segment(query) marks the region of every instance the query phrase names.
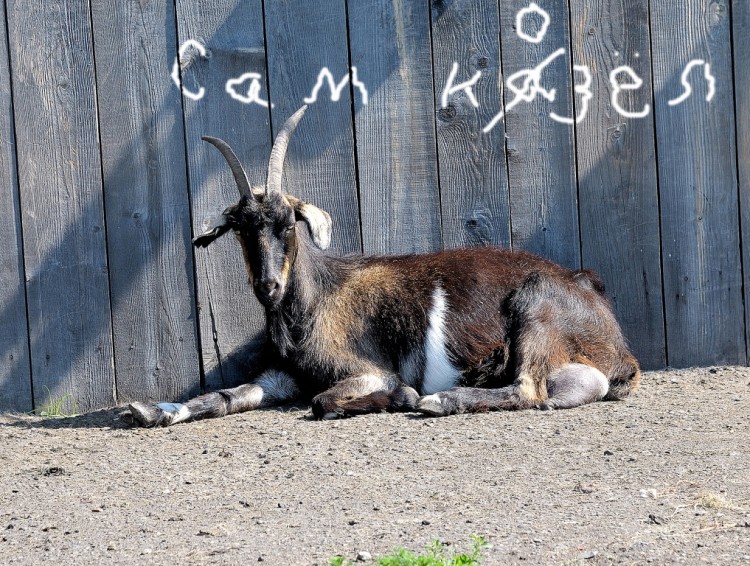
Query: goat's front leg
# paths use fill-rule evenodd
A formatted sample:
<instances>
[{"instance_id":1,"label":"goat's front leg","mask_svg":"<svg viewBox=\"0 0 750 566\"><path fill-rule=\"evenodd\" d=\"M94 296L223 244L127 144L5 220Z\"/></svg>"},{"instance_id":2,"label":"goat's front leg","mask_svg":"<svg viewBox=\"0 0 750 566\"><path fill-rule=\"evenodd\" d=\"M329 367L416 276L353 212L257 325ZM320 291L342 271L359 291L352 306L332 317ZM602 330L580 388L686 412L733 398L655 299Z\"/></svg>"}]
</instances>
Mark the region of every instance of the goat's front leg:
<instances>
[{"instance_id":1,"label":"goat's front leg","mask_svg":"<svg viewBox=\"0 0 750 566\"><path fill-rule=\"evenodd\" d=\"M367 373L358 376L347 378L314 398L312 402L312 411L315 418L329 419L383 411L406 411L415 410L419 395L414 389L403 384L398 377L392 374Z\"/></svg>"},{"instance_id":2,"label":"goat's front leg","mask_svg":"<svg viewBox=\"0 0 750 566\"><path fill-rule=\"evenodd\" d=\"M218 417L265 407L275 406L292 400L300 394L292 378L282 371L268 370L259 376L253 383L209 393L190 400L185 403L168 403L148 404L137 402L130 404L129 409L134 421L143 427L168 426L184 421Z\"/></svg>"}]
</instances>

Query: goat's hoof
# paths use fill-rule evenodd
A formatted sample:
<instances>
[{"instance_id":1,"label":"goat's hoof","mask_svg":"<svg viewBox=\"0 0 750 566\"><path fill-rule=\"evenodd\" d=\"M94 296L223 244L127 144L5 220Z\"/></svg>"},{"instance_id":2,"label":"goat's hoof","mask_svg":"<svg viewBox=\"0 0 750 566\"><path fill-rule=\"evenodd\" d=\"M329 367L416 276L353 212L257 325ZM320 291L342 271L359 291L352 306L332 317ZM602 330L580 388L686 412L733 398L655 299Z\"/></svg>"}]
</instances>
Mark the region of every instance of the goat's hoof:
<instances>
[{"instance_id":1,"label":"goat's hoof","mask_svg":"<svg viewBox=\"0 0 750 566\"><path fill-rule=\"evenodd\" d=\"M394 410L405 411L412 411L417 409L420 397L416 390L408 386L400 386L392 393Z\"/></svg>"},{"instance_id":2,"label":"goat's hoof","mask_svg":"<svg viewBox=\"0 0 750 566\"><path fill-rule=\"evenodd\" d=\"M343 417L343 415L335 411L325 413L322 417L322 420L334 420Z\"/></svg>"},{"instance_id":3,"label":"goat's hoof","mask_svg":"<svg viewBox=\"0 0 750 566\"><path fill-rule=\"evenodd\" d=\"M418 402L417 410L427 415L434 416L444 416L449 414L443 404L439 394L432 394L421 397Z\"/></svg>"},{"instance_id":4,"label":"goat's hoof","mask_svg":"<svg viewBox=\"0 0 750 566\"><path fill-rule=\"evenodd\" d=\"M147 404L139 402L134 402L129 405L129 411L134 423L142 427L154 427L163 424L164 416L163 412L158 406L151 404Z\"/></svg>"},{"instance_id":5,"label":"goat's hoof","mask_svg":"<svg viewBox=\"0 0 750 566\"><path fill-rule=\"evenodd\" d=\"M190 419L190 411L184 404L178 403L168 403L148 404L135 402L129 405L129 409L134 422L143 427L169 426Z\"/></svg>"}]
</instances>

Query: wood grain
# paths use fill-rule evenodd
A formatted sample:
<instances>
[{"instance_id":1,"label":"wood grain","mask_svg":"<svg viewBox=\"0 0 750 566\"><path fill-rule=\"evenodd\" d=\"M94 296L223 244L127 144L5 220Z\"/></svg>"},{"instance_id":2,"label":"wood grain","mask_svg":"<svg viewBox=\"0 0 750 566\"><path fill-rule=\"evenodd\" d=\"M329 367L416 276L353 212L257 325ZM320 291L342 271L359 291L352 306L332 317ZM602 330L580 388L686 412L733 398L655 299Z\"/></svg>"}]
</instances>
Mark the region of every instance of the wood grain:
<instances>
[{"instance_id":1,"label":"wood grain","mask_svg":"<svg viewBox=\"0 0 750 566\"><path fill-rule=\"evenodd\" d=\"M78 406L66 402L65 410L85 410L110 405L115 401L112 336L100 157L98 143L94 66L88 2L52 0L43 4L11 1L7 3L13 77L19 183L21 194L24 250L35 406L70 393Z\"/></svg>"},{"instance_id":2,"label":"wood grain","mask_svg":"<svg viewBox=\"0 0 750 566\"><path fill-rule=\"evenodd\" d=\"M726 0L707 3L696 0L662 0L651 4L651 14L660 200L661 211L665 305L667 328L668 363L675 367L746 362L745 333L740 256L729 10ZM671 106L667 103L684 92L679 78L691 59L709 60L717 91L712 101L706 102L707 86L701 69L694 69L690 76L694 94L679 105Z\"/></svg>"},{"instance_id":3,"label":"wood grain","mask_svg":"<svg viewBox=\"0 0 750 566\"><path fill-rule=\"evenodd\" d=\"M750 265L750 63L750 42L747 38L750 34L750 1L734 0L731 6L732 11L734 48L733 57L735 96L738 169L741 221L742 261L744 268L744 294L746 337L746 344L750 339ZM750 351L747 352L748 358L750 360Z\"/></svg>"},{"instance_id":4,"label":"wood grain","mask_svg":"<svg viewBox=\"0 0 750 566\"><path fill-rule=\"evenodd\" d=\"M664 322L662 298L659 218L653 112L642 118L627 118L618 113L611 103L610 72L623 65L629 65L643 81L642 87L634 91L625 90L617 96L619 103L629 111L640 111L647 105L652 106L650 49L647 0L588 0L571 3L573 61L593 69L591 91L593 95L586 117L576 126L580 221L583 266L597 271L603 279L619 320L634 353L644 368L660 368L666 365ZM620 82L629 83L633 80L623 73L616 77ZM578 114L582 112L583 99L579 96L576 102ZM583 78L577 73L577 82L582 84Z\"/></svg>"},{"instance_id":5,"label":"wood grain","mask_svg":"<svg viewBox=\"0 0 750 566\"><path fill-rule=\"evenodd\" d=\"M499 21L497 0L459 0L451 3L440 1L432 3L432 40L435 81L435 103L437 110L437 135L443 241L446 248L493 244L510 247L510 221L504 121L499 122L488 134L481 130L501 110ZM444 109L441 100L443 91L447 86L454 63L458 64L453 87L472 78L477 71L482 73L472 91L480 107L475 107L465 91L455 92Z\"/></svg>"},{"instance_id":6,"label":"wood grain","mask_svg":"<svg viewBox=\"0 0 750 566\"><path fill-rule=\"evenodd\" d=\"M30 363L28 345L28 329L26 315L26 298L21 233L19 191L17 180L13 110L7 42L3 40L0 44L0 141L0 210L4 211L0 219L0 240L3 244L0 254L0 281L4 282L0 288L0 384L0 411L30 411L33 407L31 389ZM0 36L4 39L7 35L4 2L0 7Z\"/></svg>"},{"instance_id":7,"label":"wood grain","mask_svg":"<svg viewBox=\"0 0 750 566\"><path fill-rule=\"evenodd\" d=\"M540 42L532 43L517 36L516 23L517 10L502 6L500 13L501 30L502 70L506 82L515 72L535 68L559 49L564 49L564 53L549 64L542 73L541 86L547 90L555 89L555 99L553 103L539 95L530 102L521 102L505 114L508 161L512 238L514 248L526 249L570 267L580 267L580 245L578 219L575 155L575 130L570 125L558 123L550 118L551 111L562 117L573 117L573 107L568 9L568 2L543 2L538 4L550 15L550 25ZM524 32L535 35L540 29L538 16L526 16L522 23ZM504 105L506 109L516 96L506 85L504 92Z\"/></svg>"},{"instance_id":8,"label":"wood grain","mask_svg":"<svg viewBox=\"0 0 750 566\"><path fill-rule=\"evenodd\" d=\"M121 402L133 400L178 400L197 394L200 386L193 264L182 108L179 91L166 76L176 56L176 26L173 2L134 3L103 0L92 4L107 227L107 236L118 398Z\"/></svg>"},{"instance_id":9,"label":"wood grain","mask_svg":"<svg viewBox=\"0 0 750 566\"><path fill-rule=\"evenodd\" d=\"M369 253L417 252L441 249L442 245L439 191L436 158L435 117L428 6L426 2L418 2L378 0L374 2L348 2L351 64L357 67L360 79L366 84L369 92L369 103L363 107L360 100L355 100L356 114L355 124L364 252Z\"/></svg>"}]
</instances>

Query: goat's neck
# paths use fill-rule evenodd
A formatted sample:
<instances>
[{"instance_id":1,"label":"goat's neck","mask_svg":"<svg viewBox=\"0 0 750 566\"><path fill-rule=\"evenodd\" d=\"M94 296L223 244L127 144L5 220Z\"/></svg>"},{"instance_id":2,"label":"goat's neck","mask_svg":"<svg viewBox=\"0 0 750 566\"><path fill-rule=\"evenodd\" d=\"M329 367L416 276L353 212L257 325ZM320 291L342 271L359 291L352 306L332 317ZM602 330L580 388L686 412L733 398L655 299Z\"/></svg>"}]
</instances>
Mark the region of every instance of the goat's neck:
<instances>
[{"instance_id":1,"label":"goat's neck","mask_svg":"<svg viewBox=\"0 0 750 566\"><path fill-rule=\"evenodd\" d=\"M326 294L330 293L340 280L341 274L338 260L330 257L316 247L305 238L299 238L297 256L292 267L288 284L288 290L281 305L293 311L297 314L309 314Z\"/></svg>"},{"instance_id":2,"label":"goat's neck","mask_svg":"<svg viewBox=\"0 0 750 566\"><path fill-rule=\"evenodd\" d=\"M281 302L277 307L267 310L266 315L270 336L283 356L296 349L296 345L308 330L306 323L313 319L312 315L320 301L334 289L336 288L343 277L344 265L342 259L328 257L304 237L299 239L297 253L289 275L286 292Z\"/></svg>"}]
</instances>

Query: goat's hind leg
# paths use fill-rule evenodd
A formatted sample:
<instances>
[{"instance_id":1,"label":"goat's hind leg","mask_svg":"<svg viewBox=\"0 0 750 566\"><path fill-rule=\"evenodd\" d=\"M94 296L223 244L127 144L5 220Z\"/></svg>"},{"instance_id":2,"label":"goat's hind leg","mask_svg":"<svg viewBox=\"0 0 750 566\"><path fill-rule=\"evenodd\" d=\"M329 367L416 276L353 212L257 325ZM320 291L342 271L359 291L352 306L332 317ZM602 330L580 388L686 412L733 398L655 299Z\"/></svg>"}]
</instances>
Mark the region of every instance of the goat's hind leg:
<instances>
[{"instance_id":1,"label":"goat's hind leg","mask_svg":"<svg viewBox=\"0 0 750 566\"><path fill-rule=\"evenodd\" d=\"M416 390L403 384L395 375L390 374L368 373L343 380L314 398L312 404L312 411L315 418L331 419L385 411L407 411L416 410L416 406L419 396Z\"/></svg>"},{"instance_id":2,"label":"goat's hind leg","mask_svg":"<svg viewBox=\"0 0 750 566\"><path fill-rule=\"evenodd\" d=\"M137 402L130 404L129 409L134 422L145 427L168 426L182 422L207 418L213 418L260 408L278 405L292 400L298 396L299 392L296 385L290 376L280 371L268 370L252 383L208 393L190 400L185 403L163 403L149 404Z\"/></svg>"},{"instance_id":3,"label":"goat's hind leg","mask_svg":"<svg viewBox=\"0 0 750 566\"><path fill-rule=\"evenodd\" d=\"M579 363L568 363L551 372L547 377L547 399L535 404L521 398L517 392L517 385L496 389L490 389L459 387L423 397L419 400L418 411L433 416L444 416L452 414L472 412L483 412L493 410L510 410L537 407L541 409L566 409L576 407L603 399L608 393L609 383L605 375L594 367Z\"/></svg>"},{"instance_id":4,"label":"goat's hind leg","mask_svg":"<svg viewBox=\"0 0 750 566\"><path fill-rule=\"evenodd\" d=\"M567 409L601 400L607 395L609 388L609 382L606 376L599 370L591 366L579 363L569 363L552 372L547 379L548 398L539 405L539 409Z\"/></svg>"}]
</instances>

